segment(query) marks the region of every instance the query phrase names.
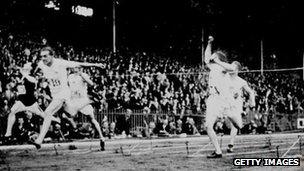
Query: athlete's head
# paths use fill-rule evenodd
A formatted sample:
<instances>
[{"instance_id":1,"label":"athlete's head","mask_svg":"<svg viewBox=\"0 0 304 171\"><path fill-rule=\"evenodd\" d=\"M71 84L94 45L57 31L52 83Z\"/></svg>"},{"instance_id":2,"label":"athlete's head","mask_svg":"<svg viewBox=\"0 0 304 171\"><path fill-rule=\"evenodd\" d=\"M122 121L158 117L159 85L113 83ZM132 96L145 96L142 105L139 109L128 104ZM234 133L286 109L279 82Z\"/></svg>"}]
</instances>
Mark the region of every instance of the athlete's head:
<instances>
[{"instance_id":1,"label":"athlete's head","mask_svg":"<svg viewBox=\"0 0 304 171\"><path fill-rule=\"evenodd\" d=\"M72 70L73 73L80 73L81 71L81 67L74 67Z\"/></svg>"},{"instance_id":2,"label":"athlete's head","mask_svg":"<svg viewBox=\"0 0 304 171\"><path fill-rule=\"evenodd\" d=\"M55 54L54 50L51 47L47 46L43 48L40 51L40 55L42 58L42 60L44 64L49 66L52 65L54 56Z\"/></svg>"},{"instance_id":3,"label":"athlete's head","mask_svg":"<svg viewBox=\"0 0 304 171\"><path fill-rule=\"evenodd\" d=\"M242 68L242 67L240 63L241 62L235 61L234 60L231 64L234 66L235 70L235 71L231 73L233 74L237 74L239 70L240 71Z\"/></svg>"},{"instance_id":4,"label":"athlete's head","mask_svg":"<svg viewBox=\"0 0 304 171\"><path fill-rule=\"evenodd\" d=\"M223 51L217 50L219 51L214 52L213 55L216 55L219 60L223 62L227 62L228 61L227 56Z\"/></svg>"},{"instance_id":5,"label":"athlete's head","mask_svg":"<svg viewBox=\"0 0 304 171\"><path fill-rule=\"evenodd\" d=\"M241 64L239 64L241 63L237 61L233 61L232 63L235 67L237 71L240 71L242 68Z\"/></svg>"}]
</instances>

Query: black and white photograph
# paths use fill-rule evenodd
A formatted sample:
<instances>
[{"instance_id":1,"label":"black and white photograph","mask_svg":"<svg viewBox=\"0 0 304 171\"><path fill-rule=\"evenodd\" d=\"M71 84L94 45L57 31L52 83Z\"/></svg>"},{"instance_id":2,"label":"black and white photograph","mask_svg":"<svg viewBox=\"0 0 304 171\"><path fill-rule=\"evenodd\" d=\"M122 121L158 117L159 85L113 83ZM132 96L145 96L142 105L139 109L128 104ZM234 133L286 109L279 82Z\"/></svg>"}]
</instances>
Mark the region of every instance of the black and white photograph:
<instances>
[{"instance_id":1,"label":"black and white photograph","mask_svg":"<svg viewBox=\"0 0 304 171\"><path fill-rule=\"evenodd\" d=\"M304 165L304 61L304 19L302 3L288 0L237 0L233 1L217 0L0 0L0 170L106 170L131 171L152 170L169 171L184 170L304 170Z\"/></svg>"}]
</instances>

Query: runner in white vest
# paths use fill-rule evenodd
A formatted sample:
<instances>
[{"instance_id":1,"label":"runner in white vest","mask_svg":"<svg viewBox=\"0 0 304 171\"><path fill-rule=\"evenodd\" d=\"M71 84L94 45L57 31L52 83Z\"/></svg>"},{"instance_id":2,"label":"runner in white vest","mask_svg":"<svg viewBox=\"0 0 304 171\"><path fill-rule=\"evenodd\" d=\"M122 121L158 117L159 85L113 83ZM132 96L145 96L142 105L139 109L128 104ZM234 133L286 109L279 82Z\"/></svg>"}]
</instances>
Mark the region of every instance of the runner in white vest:
<instances>
[{"instance_id":1,"label":"runner in white vest","mask_svg":"<svg viewBox=\"0 0 304 171\"><path fill-rule=\"evenodd\" d=\"M52 48L47 46L41 49L40 52L41 60L38 64L38 68L42 70L44 76L48 81L52 97L52 101L46 109L45 114L46 116L43 123L42 128L38 137L35 141L29 142L35 145L37 149L41 148L41 145L46 134L49 128L51 122L51 118L63 105L66 101L70 99L71 94L68 86L67 73L67 68L73 68L79 66L92 66L104 68L104 64L92 63L87 63L71 61L55 58L55 53Z\"/></svg>"},{"instance_id":2,"label":"runner in white vest","mask_svg":"<svg viewBox=\"0 0 304 171\"><path fill-rule=\"evenodd\" d=\"M80 68L77 67L73 69L73 73L68 76L68 83L71 91L71 95L70 100L67 101L65 107L65 111L69 113L70 114L72 118L71 122L72 122L74 128L76 128L76 125L73 119L76 115L79 112L90 117L92 123L95 127L98 133L99 134L101 151L104 151L104 138L101 130L100 125L94 116L94 111L93 106L89 103L91 102L88 96L87 87L87 83L91 86L95 85L94 84L92 80L90 79L89 75L80 71Z\"/></svg>"},{"instance_id":3,"label":"runner in white vest","mask_svg":"<svg viewBox=\"0 0 304 171\"><path fill-rule=\"evenodd\" d=\"M212 43L214 39L210 35L208 42L205 52L205 60L206 66L210 69L209 76L208 84L209 92L209 96L206 101L206 127L207 133L209 137L215 148L215 150L212 154L207 156L207 158L218 158L222 157L222 152L219 145L216 134L213 127L217 119L223 117L226 112L229 108L229 102L227 101L229 94L228 88L227 84L229 77L227 73L228 71L232 71L236 68L232 65L224 61L227 61L226 56L223 52L219 51L212 54L212 48L211 50Z\"/></svg>"},{"instance_id":4,"label":"runner in white vest","mask_svg":"<svg viewBox=\"0 0 304 171\"><path fill-rule=\"evenodd\" d=\"M249 94L249 103L251 107L255 107L255 94L253 90L249 87L247 82L243 79L238 76L238 71L240 70L241 66L239 62L235 61L231 63L234 65L236 69L234 72L229 73L229 82L227 82L229 86L229 96L230 108L227 113L227 116L232 123L231 130L231 134L230 132L231 138L230 143L229 143L227 151L228 153L232 153L233 151L233 147L235 138L239 129L243 128L242 117L244 99L243 97L244 91Z\"/></svg>"}]
</instances>

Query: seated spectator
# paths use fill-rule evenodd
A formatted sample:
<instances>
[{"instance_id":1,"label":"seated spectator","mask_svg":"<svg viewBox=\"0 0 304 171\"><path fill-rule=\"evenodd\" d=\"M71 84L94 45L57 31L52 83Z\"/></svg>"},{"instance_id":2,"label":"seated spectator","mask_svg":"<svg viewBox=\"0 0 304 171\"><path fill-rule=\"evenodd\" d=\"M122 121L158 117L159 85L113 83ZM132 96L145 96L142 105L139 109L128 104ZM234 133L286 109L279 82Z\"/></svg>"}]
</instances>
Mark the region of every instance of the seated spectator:
<instances>
[{"instance_id":1,"label":"seated spectator","mask_svg":"<svg viewBox=\"0 0 304 171\"><path fill-rule=\"evenodd\" d=\"M178 119L176 123L177 123L176 126L176 134L180 134L183 133L183 128L182 130L183 126L183 123L181 119Z\"/></svg>"},{"instance_id":2,"label":"seated spectator","mask_svg":"<svg viewBox=\"0 0 304 171\"><path fill-rule=\"evenodd\" d=\"M247 124L245 124L241 130L241 133L244 134L255 134L256 132L256 130L257 126L253 120L252 120Z\"/></svg>"},{"instance_id":3,"label":"seated spectator","mask_svg":"<svg viewBox=\"0 0 304 171\"><path fill-rule=\"evenodd\" d=\"M171 135L176 135L176 126L175 122L171 121L171 123L170 121L166 128L166 131Z\"/></svg>"},{"instance_id":4,"label":"seated spectator","mask_svg":"<svg viewBox=\"0 0 304 171\"><path fill-rule=\"evenodd\" d=\"M78 124L79 135L80 135L79 139L88 138L93 138L93 137L95 133L95 131L91 123L80 123L82 124Z\"/></svg>"},{"instance_id":5,"label":"seated spectator","mask_svg":"<svg viewBox=\"0 0 304 171\"><path fill-rule=\"evenodd\" d=\"M116 136L115 131L116 133L116 123L115 122L111 122L110 124L109 131L109 138L114 137Z\"/></svg>"},{"instance_id":6,"label":"seated spectator","mask_svg":"<svg viewBox=\"0 0 304 171\"><path fill-rule=\"evenodd\" d=\"M169 134L166 129L166 128L168 125L168 120L166 115L160 117L159 116L158 121L155 128L155 133L159 136L168 136Z\"/></svg>"},{"instance_id":7,"label":"seated spectator","mask_svg":"<svg viewBox=\"0 0 304 171\"><path fill-rule=\"evenodd\" d=\"M123 132L127 135L125 136L130 136L131 122L130 117L132 113L132 110L128 109L127 108L127 113L124 115L119 115L117 119L116 125L117 131L116 133L118 134L122 134Z\"/></svg>"},{"instance_id":8,"label":"seated spectator","mask_svg":"<svg viewBox=\"0 0 304 171\"><path fill-rule=\"evenodd\" d=\"M104 137L109 137L110 131L110 127L107 116L104 116L103 120L101 122L101 130L103 134Z\"/></svg>"},{"instance_id":9,"label":"seated spectator","mask_svg":"<svg viewBox=\"0 0 304 171\"><path fill-rule=\"evenodd\" d=\"M14 125L13 130L13 134L16 139L16 141L18 144L22 144L28 141L29 136L28 135L28 129L24 118L22 117L18 117L17 124Z\"/></svg>"},{"instance_id":10,"label":"seated spectator","mask_svg":"<svg viewBox=\"0 0 304 171\"><path fill-rule=\"evenodd\" d=\"M94 104L99 111L132 109L133 111L144 109L144 114L165 112L172 113L176 116L181 116L195 113L199 114L204 113L205 107L205 99L207 95L207 85L206 80L208 76L205 69L198 69L196 64L186 63L176 58L171 58L167 55L159 55L152 53L144 53L127 49L121 50L117 55L110 55L110 51L106 49L88 48L75 47L71 45L65 45L59 42L54 42L54 47L60 57L72 60L94 62L104 62L106 65L104 70L100 70L93 68L84 69L86 73L91 76L96 85L89 92L95 102ZM297 77L298 73L292 71L288 72L265 72L263 76L259 73L240 73L242 78L248 81L255 91L257 105L255 110L262 113L288 113L303 112L304 104L304 97L303 80ZM35 35L27 34L14 34L9 31L0 34L0 53L1 57L0 62L2 66L0 68L0 90L1 124L14 101L15 95L15 91L12 87L16 83L18 72L15 68L29 61L35 65L38 61L38 53L41 46L51 43L45 38L39 35ZM170 120L152 121L157 128L156 131L164 130L168 133L174 133L174 128L177 134L184 132L191 134L196 134L196 127L193 119L182 117L184 122L179 119L175 122ZM132 111L128 110L128 114L118 116L116 124L113 123L114 130L109 123L104 125L106 134L117 133L121 134L123 131L129 136L131 127L131 116ZM48 92L48 84L37 74L40 83L37 87L37 96L40 107L44 110L47 106L51 97ZM260 128L255 131L263 133L263 130L270 122L264 122ZM66 129L66 125L61 125L61 129L68 134L70 130ZM253 123L245 126L248 127L254 127ZM249 130L253 131L256 129L244 128ZM259 121L254 121L256 125ZM225 128L225 124L221 126Z\"/></svg>"},{"instance_id":11,"label":"seated spectator","mask_svg":"<svg viewBox=\"0 0 304 171\"><path fill-rule=\"evenodd\" d=\"M199 134L199 133L195 125L195 123L193 119L194 118L188 117L187 117L185 125L185 129L183 130L185 134L186 133L188 135L192 135Z\"/></svg>"}]
</instances>

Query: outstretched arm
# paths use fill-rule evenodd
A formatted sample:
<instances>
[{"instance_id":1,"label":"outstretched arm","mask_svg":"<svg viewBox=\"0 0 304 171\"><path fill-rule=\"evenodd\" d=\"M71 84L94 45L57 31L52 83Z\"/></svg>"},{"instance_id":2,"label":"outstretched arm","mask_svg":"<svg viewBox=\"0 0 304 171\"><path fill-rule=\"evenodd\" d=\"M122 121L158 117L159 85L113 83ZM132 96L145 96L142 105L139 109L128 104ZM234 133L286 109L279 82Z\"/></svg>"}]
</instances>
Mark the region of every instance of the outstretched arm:
<instances>
[{"instance_id":1,"label":"outstretched arm","mask_svg":"<svg viewBox=\"0 0 304 171\"><path fill-rule=\"evenodd\" d=\"M81 76L85 81L86 82L91 86L95 85L94 84L92 80L90 79L88 75L84 73L80 73Z\"/></svg>"},{"instance_id":2,"label":"outstretched arm","mask_svg":"<svg viewBox=\"0 0 304 171\"><path fill-rule=\"evenodd\" d=\"M105 65L101 63L92 63L84 62L70 61L64 60L65 63L64 63L66 67L72 68L81 66L82 67L96 67L105 68Z\"/></svg>"},{"instance_id":3,"label":"outstretched arm","mask_svg":"<svg viewBox=\"0 0 304 171\"><path fill-rule=\"evenodd\" d=\"M35 78L27 74L22 73L23 77L27 79L28 81L32 83L37 84L38 82Z\"/></svg>"},{"instance_id":4,"label":"outstretched arm","mask_svg":"<svg viewBox=\"0 0 304 171\"><path fill-rule=\"evenodd\" d=\"M208 42L205 52L204 56L205 56L204 62L207 64L209 64L211 59L212 53L212 43L214 39L211 35L210 37L209 35Z\"/></svg>"},{"instance_id":5,"label":"outstretched arm","mask_svg":"<svg viewBox=\"0 0 304 171\"><path fill-rule=\"evenodd\" d=\"M80 62L79 65L81 66L88 67L92 67L90 66L96 67L105 68L105 65L101 63L91 63L83 62L85 63Z\"/></svg>"},{"instance_id":6,"label":"outstretched arm","mask_svg":"<svg viewBox=\"0 0 304 171\"><path fill-rule=\"evenodd\" d=\"M21 73L23 78L25 78L30 82L36 84L39 82L33 77L28 74L30 73L24 72L22 68L18 67L20 71L20 73Z\"/></svg>"}]
</instances>

